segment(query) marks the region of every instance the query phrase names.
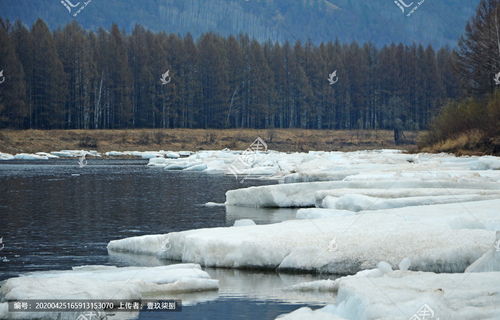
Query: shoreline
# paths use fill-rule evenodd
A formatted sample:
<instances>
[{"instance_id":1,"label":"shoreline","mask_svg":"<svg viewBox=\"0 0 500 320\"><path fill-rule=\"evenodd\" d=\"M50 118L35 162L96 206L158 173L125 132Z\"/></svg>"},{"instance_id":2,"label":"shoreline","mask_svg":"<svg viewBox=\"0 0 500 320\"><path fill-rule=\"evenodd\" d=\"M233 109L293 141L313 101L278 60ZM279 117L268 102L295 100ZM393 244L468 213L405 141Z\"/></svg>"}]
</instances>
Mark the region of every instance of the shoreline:
<instances>
[{"instance_id":1,"label":"shoreline","mask_svg":"<svg viewBox=\"0 0 500 320\"><path fill-rule=\"evenodd\" d=\"M59 150L95 150L102 153L112 151L142 151L165 150L178 151L221 150L226 148L234 150L245 150L257 137L261 137L268 145L269 149L284 152L333 151L352 151L372 149L402 149L410 151L416 151L416 139L419 132L411 131L404 132L409 143L402 145L395 145L392 130L320 130L286 129L177 129L87 130L5 130L0 130L0 152L15 154L24 153L49 152Z\"/></svg>"}]
</instances>

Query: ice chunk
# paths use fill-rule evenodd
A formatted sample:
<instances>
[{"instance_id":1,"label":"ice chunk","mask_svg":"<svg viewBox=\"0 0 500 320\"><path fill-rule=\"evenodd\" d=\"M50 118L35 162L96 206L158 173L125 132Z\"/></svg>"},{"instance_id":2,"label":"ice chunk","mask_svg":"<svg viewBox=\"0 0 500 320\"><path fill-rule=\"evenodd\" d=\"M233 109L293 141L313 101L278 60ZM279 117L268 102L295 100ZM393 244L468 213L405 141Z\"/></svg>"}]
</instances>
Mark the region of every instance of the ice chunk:
<instances>
[{"instance_id":1,"label":"ice chunk","mask_svg":"<svg viewBox=\"0 0 500 320\"><path fill-rule=\"evenodd\" d=\"M329 280L320 280L308 282L300 283L284 289L287 290L296 291L307 292L311 291L326 292L330 292L334 291L335 281L333 280L327 279Z\"/></svg>"},{"instance_id":2,"label":"ice chunk","mask_svg":"<svg viewBox=\"0 0 500 320\"><path fill-rule=\"evenodd\" d=\"M378 271L379 269L382 274L385 274L393 271L392 266L388 263L384 261L380 262L377 265Z\"/></svg>"},{"instance_id":3,"label":"ice chunk","mask_svg":"<svg viewBox=\"0 0 500 320\"><path fill-rule=\"evenodd\" d=\"M11 278L5 281L0 289L0 301L13 300L42 299L91 299L95 300L112 299L124 300L129 299L140 299L162 294L190 293L204 291L218 290L218 281L210 279L209 275L201 269L199 265L191 264L174 265L154 267L128 267L120 268L105 266L87 266L75 268L75 270L67 271L38 272L27 274L17 278ZM13 318L17 319L34 318L52 318L54 314L44 313L7 313L7 303L0 303L0 319Z\"/></svg>"},{"instance_id":4,"label":"ice chunk","mask_svg":"<svg viewBox=\"0 0 500 320\"><path fill-rule=\"evenodd\" d=\"M206 164L194 164L182 170L187 171L203 171L207 169L208 168Z\"/></svg>"},{"instance_id":5,"label":"ice chunk","mask_svg":"<svg viewBox=\"0 0 500 320\"><path fill-rule=\"evenodd\" d=\"M500 205L500 200L483 201L374 211L370 213L316 220L297 220L268 225L259 225L242 228L213 228L172 233L167 235L145 236L113 241L108 244L108 249L112 251L122 251L140 254L149 254L168 259L198 263L208 266L242 268L263 268L287 270L302 270L343 274L353 274L360 270L374 269L379 261L386 261L394 268L406 257L411 257L413 270L441 272L462 272L490 248L495 238L495 234L492 230L500 222L497 209ZM456 229L457 225L452 227L450 223L461 216L472 217L470 212L487 230ZM337 245L336 250L329 251L329 244L335 236Z\"/></svg>"},{"instance_id":6,"label":"ice chunk","mask_svg":"<svg viewBox=\"0 0 500 320\"><path fill-rule=\"evenodd\" d=\"M0 151L0 160L11 160L15 159L14 156L14 155L6 153L1 153Z\"/></svg>"},{"instance_id":7,"label":"ice chunk","mask_svg":"<svg viewBox=\"0 0 500 320\"><path fill-rule=\"evenodd\" d=\"M180 154L176 152L166 152L165 155L166 159L167 158L175 159L180 158Z\"/></svg>"},{"instance_id":8,"label":"ice chunk","mask_svg":"<svg viewBox=\"0 0 500 320\"><path fill-rule=\"evenodd\" d=\"M321 207L326 208L331 208L341 210L347 210L357 212L364 210L375 210L382 209L399 208L413 206L454 203L476 201L499 198L500 194L482 195L471 194L467 195L456 195L434 196L420 196L391 199L383 198L378 198L364 195L354 194L349 194L336 198L327 195L323 200Z\"/></svg>"},{"instance_id":9,"label":"ice chunk","mask_svg":"<svg viewBox=\"0 0 500 320\"><path fill-rule=\"evenodd\" d=\"M352 211L345 210L329 209L324 209L308 208L306 209L298 209L296 216L297 219L312 219L331 218L339 216L348 216L356 214Z\"/></svg>"},{"instance_id":10,"label":"ice chunk","mask_svg":"<svg viewBox=\"0 0 500 320\"><path fill-rule=\"evenodd\" d=\"M35 154L43 157L46 157L50 159L55 159L59 158L59 157L50 153L40 152L38 152Z\"/></svg>"},{"instance_id":11,"label":"ice chunk","mask_svg":"<svg viewBox=\"0 0 500 320\"><path fill-rule=\"evenodd\" d=\"M352 276L343 278L339 286L336 305L330 305L312 312L304 313L307 320L330 319L327 316L358 320L393 319L403 320L412 319L462 319L466 320L485 319L497 319L500 311L500 278L497 273L451 274L438 274L432 273L395 271L379 277L372 277ZM286 315L292 317L287 319L300 319L295 317L302 308Z\"/></svg>"},{"instance_id":12,"label":"ice chunk","mask_svg":"<svg viewBox=\"0 0 500 320\"><path fill-rule=\"evenodd\" d=\"M411 266L411 260L407 257L400 262L398 266L399 266L399 270L404 271L408 271L410 266Z\"/></svg>"},{"instance_id":13,"label":"ice chunk","mask_svg":"<svg viewBox=\"0 0 500 320\"><path fill-rule=\"evenodd\" d=\"M14 159L19 160L46 160L50 159L46 156L39 155L35 154L21 153L20 154L16 154L14 157Z\"/></svg>"},{"instance_id":14,"label":"ice chunk","mask_svg":"<svg viewBox=\"0 0 500 320\"><path fill-rule=\"evenodd\" d=\"M311 320L345 320L347 319L335 315L328 311L329 307L328 306L323 308L314 310L310 308L306 307L301 308L288 314L282 315L277 317L276 320L306 320L304 319Z\"/></svg>"},{"instance_id":15,"label":"ice chunk","mask_svg":"<svg viewBox=\"0 0 500 320\"><path fill-rule=\"evenodd\" d=\"M496 240L491 249L490 249L481 257L467 268L464 272L487 272L500 271L500 231L496 231Z\"/></svg>"},{"instance_id":16,"label":"ice chunk","mask_svg":"<svg viewBox=\"0 0 500 320\"><path fill-rule=\"evenodd\" d=\"M236 220L234 223L234 227L250 226L255 225L256 225L254 221L250 219L242 219L240 220Z\"/></svg>"},{"instance_id":17,"label":"ice chunk","mask_svg":"<svg viewBox=\"0 0 500 320\"><path fill-rule=\"evenodd\" d=\"M337 298L337 306L328 310L336 315L351 319L409 319L425 308L428 316L432 316L436 319L495 319L500 311L500 278L497 273L480 273L467 275L459 274L443 274L408 272L395 271L382 277L372 278L353 277L345 280L341 283ZM466 276L467 281L463 281Z\"/></svg>"},{"instance_id":18,"label":"ice chunk","mask_svg":"<svg viewBox=\"0 0 500 320\"><path fill-rule=\"evenodd\" d=\"M73 158L80 157L84 155L100 156L100 154L93 150L92 151L80 150L62 150L60 151L55 151L51 152L51 154L59 157Z\"/></svg>"},{"instance_id":19,"label":"ice chunk","mask_svg":"<svg viewBox=\"0 0 500 320\"><path fill-rule=\"evenodd\" d=\"M206 207L225 207L225 204L223 203L208 202L203 205Z\"/></svg>"},{"instance_id":20,"label":"ice chunk","mask_svg":"<svg viewBox=\"0 0 500 320\"><path fill-rule=\"evenodd\" d=\"M459 189L492 189L496 191L500 190L500 183L495 183L482 180L477 181L431 180L433 181L411 180L403 180L385 181L344 181L322 182L300 183L262 186L233 190L226 192L226 201L227 205L254 207L313 207L316 203L316 192L324 190L340 189L345 188L385 188L389 189L394 188L440 188L444 189L448 188Z\"/></svg>"}]
</instances>

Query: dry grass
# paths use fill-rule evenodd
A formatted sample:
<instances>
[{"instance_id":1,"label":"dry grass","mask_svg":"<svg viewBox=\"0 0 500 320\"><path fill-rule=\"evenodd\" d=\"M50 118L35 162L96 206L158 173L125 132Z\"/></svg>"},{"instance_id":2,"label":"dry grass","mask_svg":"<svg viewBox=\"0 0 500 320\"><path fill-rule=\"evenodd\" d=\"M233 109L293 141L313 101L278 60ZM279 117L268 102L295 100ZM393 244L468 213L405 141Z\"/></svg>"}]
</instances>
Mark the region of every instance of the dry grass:
<instances>
[{"instance_id":1,"label":"dry grass","mask_svg":"<svg viewBox=\"0 0 500 320\"><path fill-rule=\"evenodd\" d=\"M483 131L475 129L460 134L455 137L447 139L429 146L422 147L420 151L433 153L442 152L446 152L453 153L457 155L480 155L491 154L496 155L500 153L500 137L490 137Z\"/></svg>"},{"instance_id":2,"label":"dry grass","mask_svg":"<svg viewBox=\"0 0 500 320\"><path fill-rule=\"evenodd\" d=\"M139 129L135 130L0 130L0 152L16 153L25 152L32 153L41 151L45 152L64 149L80 149L97 150L101 152L135 150L141 151L152 150L202 150L227 148L244 150L259 136L267 142L270 149L289 152L299 151L304 152L316 150L331 151L335 150L348 151L364 149L385 148L392 148L415 149L413 145L394 146L392 131L378 130L335 131L331 130L273 129L267 130L240 129L220 130L186 129ZM404 132L409 141L415 141L417 132Z\"/></svg>"}]
</instances>

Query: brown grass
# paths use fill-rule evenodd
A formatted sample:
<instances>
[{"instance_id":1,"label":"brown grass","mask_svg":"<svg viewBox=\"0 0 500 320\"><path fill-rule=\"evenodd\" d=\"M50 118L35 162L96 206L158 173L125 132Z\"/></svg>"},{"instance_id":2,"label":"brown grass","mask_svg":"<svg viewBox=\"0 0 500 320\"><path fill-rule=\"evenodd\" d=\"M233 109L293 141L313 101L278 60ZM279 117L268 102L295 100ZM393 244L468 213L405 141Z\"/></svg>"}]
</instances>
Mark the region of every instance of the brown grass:
<instances>
[{"instance_id":1,"label":"brown grass","mask_svg":"<svg viewBox=\"0 0 500 320\"><path fill-rule=\"evenodd\" d=\"M416 148L412 145L395 146L392 131L376 130L343 131L323 130L277 129L264 130L242 129L218 130L188 129L138 129L130 130L0 130L0 152L15 153L25 152L30 153L43 151L47 152L64 149L78 149L97 150L101 152L135 150L139 151L154 150L189 150L193 151L224 148L245 150L258 136L264 139L272 150L291 152L298 151L304 152L316 150L331 151L335 150L348 151L379 148L400 148L405 149ZM417 132L404 132L409 141L415 141Z\"/></svg>"},{"instance_id":2,"label":"brown grass","mask_svg":"<svg viewBox=\"0 0 500 320\"><path fill-rule=\"evenodd\" d=\"M491 154L496 155L500 154L500 137L489 137L484 131L475 129L459 134L456 137L450 138L428 146L423 146L419 149L424 152L429 152L433 153L444 152L453 153L457 155L482 155Z\"/></svg>"}]
</instances>

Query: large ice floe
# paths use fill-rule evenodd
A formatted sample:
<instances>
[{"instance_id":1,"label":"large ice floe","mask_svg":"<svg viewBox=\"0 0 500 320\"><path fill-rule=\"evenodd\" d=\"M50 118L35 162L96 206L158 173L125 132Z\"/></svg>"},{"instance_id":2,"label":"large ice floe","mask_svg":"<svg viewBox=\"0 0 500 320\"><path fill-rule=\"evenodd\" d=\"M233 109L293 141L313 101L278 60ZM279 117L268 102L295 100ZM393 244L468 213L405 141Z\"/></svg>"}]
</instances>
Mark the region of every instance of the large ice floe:
<instances>
[{"instance_id":1,"label":"large ice floe","mask_svg":"<svg viewBox=\"0 0 500 320\"><path fill-rule=\"evenodd\" d=\"M312 152L305 154L289 154L274 152L258 154L251 172L269 172L268 177L281 179L284 183L231 190L226 193L226 205L234 211L244 207L263 208L299 207L296 220L266 225L256 225L184 231L162 235L152 235L112 241L107 245L110 251L152 255L160 258L201 264L206 266L240 268L261 268L345 274L351 274L374 267L382 259L394 267L404 257L411 257L413 270L432 272L464 272L467 267L490 249L495 240L495 231L500 230L500 174L499 157L456 157L445 154L408 154L391 150L344 152ZM168 168L185 169L194 166L206 165L208 173L219 172L228 173L229 167L241 154L230 151L209 151L196 153L184 159L155 158L150 160L149 165ZM314 182L285 183L310 180ZM314 181L330 179L336 181Z\"/></svg>"},{"instance_id":2,"label":"large ice floe","mask_svg":"<svg viewBox=\"0 0 500 320\"><path fill-rule=\"evenodd\" d=\"M77 267L69 271L35 272L6 280L1 284L0 293L0 301L34 299L39 300L48 299L52 300L63 299L91 299L95 300L112 299L116 300L149 298L191 293L218 290L218 280L214 280L196 264L178 264L174 265L153 267L135 267L89 266ZM0 302L0 319L19 319L30 318L35 316L43 318L41 314L8 312L7 302ZM50 314L46 314L47 318L50 318Z\"/></svg>"},{"instance_id":3,"label":"large ice floe","mask_svg":"<svg viewBox=\"0 0 500 320\"><path fill-rule=\"evenodd\" d=\"M441 272L462 272L495 244L495 230L500 229L499 200L480 201L368 211L350 215L338 215L332 218L285 221L276 224L193 230L162 235L153 235L136 237L113 241L108 244L108 250L144 254L155 255L161 258L197 263L207 266L245 268L263 268L287 270L296 270L342 274L352 274L365 269L373 268L379 261L384 260L395 266L405 257L410 257L413 262L412 266L414 270ZM325 211L329 209L311 209Z\"/></svg>"},{"instance_id":4,"label":"large ice floe","mask_svg":"<svg viewBox=\"0 0 500 320\"><path fill-rule=\"evenodd\" d=\"M458 319L468 320L485 319L499 319L500 309L500 280L499 273L492 272L480 273L469 273L441 274L422 272L400 271L382 271L378 269L364 271L354 276L350 276L332 281L327 280L296 285L289 290L313 290L317 287L321 287L325 290L338 291L336 303L314 311L309 308L302 308L276 319L289 319L328 320L345 319L354 320L389 319L400 320L441 319L445 320Z\"/></svg>"},{"instance_id":5,"label":"large ice floe","mask_svg":"<svg viewBox=\"0 0 500 320\"><path fill-rule=\"evenodd\" d=\"M273 151L249 153L242 151L220 150L222 151L199 151L182 158L169 158L160 152L150 159L149 166L165 168L167 170L182 170L190 167L197 166L207 173L214 173L259 176L280 180L285 183L342 180L356 175L359 180L392 180L391 173L410 181L415 172L430 172L425 179L445 180L451 177L462 178L464 173L472 174L469 170L482 171L493 169L500 169L500 159L496 157L466 157L458 158L448 154L406 154L398 150L383 150L348 152L328 152L286 153ZM488 175L488 172L479 172L476 176ZM499 174L493 174L494 178L498 181ZM439 168L439 172L432 171Z\"/></svg>"}]
</instances>

